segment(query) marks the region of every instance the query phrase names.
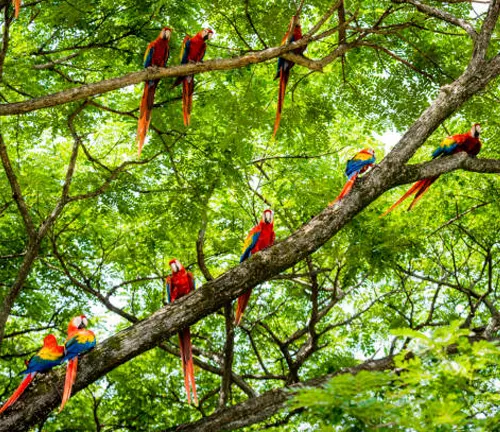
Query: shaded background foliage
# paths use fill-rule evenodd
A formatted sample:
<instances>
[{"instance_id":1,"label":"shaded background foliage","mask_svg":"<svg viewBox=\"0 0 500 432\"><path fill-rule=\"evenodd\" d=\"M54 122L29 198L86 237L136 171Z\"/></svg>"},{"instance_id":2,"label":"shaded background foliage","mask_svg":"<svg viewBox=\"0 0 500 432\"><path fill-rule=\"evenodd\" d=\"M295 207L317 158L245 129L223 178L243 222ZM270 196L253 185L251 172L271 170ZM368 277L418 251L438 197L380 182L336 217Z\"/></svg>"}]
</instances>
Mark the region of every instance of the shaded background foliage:
<instances>
[{"instance_id":1,"label":"shaded background foliage","mask_svg":"<svg viewBox=\"0 0 500 432\"><path fill-rule=\"evenodd\" d=\"M416 11L414 7L383 1L348 2L344 4L351 21L346 36L351 41L372 27L365 46L356 47L319 73L296 66L293 70L278 139L270 140L276 105L275 61L234 70L198 75L191 126L182 126L180 89L171 89L172 80L163 80L158 87L152 125L140 164L127 166L104 192L68 204L45 239L27 281L10 315L0 358L0 386L4 398L16 387L23 360L36 350L49 329L63 339L68 319L79 312L88 315L99 339L150 315L164 304L163 279L168 272L168 261L177 256L202 284L196 245L204 229L203 250L208 271L215 277L237 264L243 238L266 206L275 209L277 239L284 238L324 208L342 186L344 162L363 145L373 146L380 161L400 134L408 128L443 85L458 77L470 58L472 45L464 32ZM233 371L255 393L325 374L406 348L406 335L393 329L408 328L425 333L453 322L468 329L484 327L493 311L483 300L496 304L498 283L499 179L459 171L443 176L413 213L398 211L383 220L377 216L401 194L401 188L386 194L307 260L255 289L242 328L236 329ZM165 24L174 27L170 65L178 64L181 39L208 24L217 31L207 50L207 58L225 58L279 44L297 5L289 2L219 1L211 4L195 1L39 1L22 8L19 20L11 21L12 9L7 10L2 24L9 27L0 91L3 102L14 102L121 75L140 69L145 47ZM135 135L142 84L89 99L74 119L74 135L67 120L83 103L79 102L1 119L3 137L34 222L42 222L57 203L75 138L82 140L70 195L91 194L105 184L113 168L136 157ZM187 407L175 339L126 363L75 396L62 414L51 416L39 426L45 430L160 430L211 414L219 405L220 375L206 369L222 370L225 344L224 316L220 313L207 317L192 327L200 407ZM373 413L390 408L404 412L390 372L342 378L363 388L344 398L357 398L355 422L351 422L353 408L338 404L332 414L276 415L279 430L318 427L320 420L358 430L388 423L421 430L390 409L375 425ZM445 134L467 131L471 121L483 123L483 156L499 159L499 90L497 81L444 123L413 158L416 163L426 160ZM6 176L0 175L0 287L4 296L17 275L28 237L13 200ZM431 2L480 26L483 11L476 4ZM303 6L302 26L309 29L332 4L315 0ZM320 59L339 44L338 33L311 45L305 55ZM415 386L408 376L421 377L435 366L414 364L397 385ZM473 359L485 362L487 379L498 377L495 363L476 350ZM249 397L233 380L229 402L234 405ZM458 415L450 424L474 426L475 418ZM316 397L328 399L339 392L335 382ZM491 56L499 51L499 30L497 26L491 45ZM421 388L423 394L437 394L442 388ZM364 392L378 395L373 405ZM384 24L372 29L385 12ZM494 419L494 408L483 414ZM451 388L450 397L462 390Z\"/></svg>"}]
</instances>

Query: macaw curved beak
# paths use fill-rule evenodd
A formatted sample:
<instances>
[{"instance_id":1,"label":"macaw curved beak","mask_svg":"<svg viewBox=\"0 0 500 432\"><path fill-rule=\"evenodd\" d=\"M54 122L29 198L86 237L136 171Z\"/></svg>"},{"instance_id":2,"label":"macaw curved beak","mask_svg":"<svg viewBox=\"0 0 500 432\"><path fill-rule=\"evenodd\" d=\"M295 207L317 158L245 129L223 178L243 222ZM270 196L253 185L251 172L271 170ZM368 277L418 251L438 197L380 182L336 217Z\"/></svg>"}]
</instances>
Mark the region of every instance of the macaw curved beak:
<instances>
[{"instance_id":1,"label":"macaw curved beak","mask_svg":"<svg viewBox=\"0 0 500 432\"><path fill-rule=\"evenodd\" d=\"M481 128L480 124L475 124L473 130L474 128L474 137L477 138L479 137L481 132Z\"/></svg>"},{"instance_id":2,"label":"macaw curved beak","mask_svg":"<svg viewBox=\"0 0 500 432\"><path fill-rule=\"evenodd\" d=\"M82 329L86 327L87 326L87 322L86 319L82 319L78 327L78 329Z\"/></svg>"},{"instance_id":3,"label":"macaw curved beak","mask_svg":"<svg viewBox=\"0 0 500 432\"><path fill-rule=\"evenodd\" d=\"M170 265L172 272L175 273L179 271L180 271L180 263L176 260L175 260L171 262Z\"/></svg>"}]
</instances>

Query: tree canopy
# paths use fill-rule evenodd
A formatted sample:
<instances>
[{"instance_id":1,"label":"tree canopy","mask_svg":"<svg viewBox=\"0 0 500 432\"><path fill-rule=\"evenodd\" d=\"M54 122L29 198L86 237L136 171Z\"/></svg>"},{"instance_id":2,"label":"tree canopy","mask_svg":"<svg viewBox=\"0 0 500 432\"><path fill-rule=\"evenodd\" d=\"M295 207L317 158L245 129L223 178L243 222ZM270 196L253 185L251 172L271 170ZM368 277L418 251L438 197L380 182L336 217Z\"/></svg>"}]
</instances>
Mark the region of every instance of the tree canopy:
<instances>
[{"instance_id":1,"label":"tree canopy","mask_svg":"<svg viewBox=\"0 0 500 432\"><path fill-rule=\"evenodd\" d=\"M500 193L500 174L500 25L500 1L435 0L258 2L254 0L218 0L209 4L195 0L119 0L25 1L16 20L9 0L0 0L2 27L0 50L0 277L0 392L4 401L18 385L25 360L37 351L49 331L64 341L68 320L83 312L97 336L98 346L81 359L72 397L62 413L55 413L63 390L64 366L38 376L20 399L0 417L0 431L29 430L255 430L489 430L498 423L498 373ZM239 265L242 242L265 208L275 211L276 244ZM476 159L463 153L429 162L431 153L444 137L468 131L473 123L482 123L482 150ZM186 404L176 333L190 325L200 406ZM343 187L345 162L366 145L375 149L378 165L360 178L339 206L327 207ZM171 258L178 258L195 277L198 290L172 304L166 304L165 282ZM136 129L144 80L159 79L152 120L141 158L137 159ZM168 67L142 69L143 51L165 25L173 29ZM202 63L180 65L179 55L184 34L193 35L206 26L215 30ZM415 180L442 175L413 211L398 209L386 217L378 218ZM278 86L274 79L278 56L294 61L277 138L272 141ZM176 77L197 73L190 127L183 125L181 88L171 88ZM241 326L234 328L232 301L252 287L253 293ZM304 39L280 45L293 15L300 12ZM292 50L307 45L304 57Z\"/></svg>"}]
</instances>

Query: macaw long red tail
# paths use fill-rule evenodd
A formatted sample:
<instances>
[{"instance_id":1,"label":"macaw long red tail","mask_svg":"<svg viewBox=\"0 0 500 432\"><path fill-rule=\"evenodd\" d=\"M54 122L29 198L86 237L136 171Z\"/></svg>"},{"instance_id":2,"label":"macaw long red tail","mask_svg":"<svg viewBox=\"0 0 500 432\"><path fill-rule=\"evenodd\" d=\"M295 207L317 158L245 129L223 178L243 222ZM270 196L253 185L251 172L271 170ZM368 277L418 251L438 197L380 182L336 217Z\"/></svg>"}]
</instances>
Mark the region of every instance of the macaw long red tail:
<instances>
[{"instance_id":1,"label":"macaw long red tail","mask_svg":"<svg viewBox=\"0 0 500 432\"><path fill-rule=\"evenodd\" d=\"M12 395L4 404L0 409L0 413L2 413L10 406L15 403L25 390L31 382L35 376L37 372L33 372L28 374L27 375Z\"/></svg>"},{"instance_id":2,"label":"macaw long red tail","mask_svg":"<svg viewBox=\"0 0 500 432\"><path fill-rule=\"evenodd\" d=\"M237 308L235 316L235 325L237 326L239 325L242 318L244 312L249 302L252 290L250 289L249 291L243 294L238 298L237 303Z\"/></svg>"},{"instance_id":3,"label":"macaw long red tail","mask_svg":"<svg viewBox=\"0 0 500 432\"><path fill-rule=\"evenodd\" d=\"M329 206L331 206L342 199L349 193L353 186L358 176L358 173L354 173L348 180L345 184L342 190L336 199L330 203L329 202Z\"/></svg>"},{"instance_id":4,"label":"macaw long red tail","mask_svg":"<svg viewBox=\"0 0 500 432\"><path fill-rule=\"evenodd\" d=\"M275 137L279 127L281 118L282 109L284 101L286 88L289 78L289 68L287 69L281 68L279 74L280 81L279 83L279 87L278 100L276 117L274 127L273 134L273 138Z\"/></svg>"},{"instance_id":5,"label":"macaw long red tail","mask_svg":"<svg viewBox=\"0 0 500 432\"><path fill-rule=\"evenodd\" d=\"M151 116L154 103L154 99L155 91L159 81L155 80L156 81L149 81L145 82L144 92L141 100L140 111L138 124L136 141L138 144L138 156L140 157L141 153L145 140L151 120Z\"/></svg>"},{"instance_id":6,"label":"macaw long red tail","mask_svg":"<svg viewBox=\"0 0 500 432\"><path fill-rule=\"evenodd\" d=\"M194 76L186 76L183 81L183 86L182 99L183 111L184 125L189 127L190 121L190 117L192 106L192 102L194 90Z\"/></svg>"},{"instance_id":7,"label":"macaw long red tail","mask_svg":"<svg viewBox=\"0 0 500 432\"><path fill-rule=\"evenodd\" d=\"M72 387L75 381L78 363L78 357L75 357L68 361L63 397L59 411L60 413L69 399L71 394Z\"/></svg>"},{"instance_id":8,"label":"macaw long red tail","mask_svg":"<svg viewBox=\"0 0 500 432\"><path fill-rule=\"evenodd\" d=\"M16 20L18 18L21 4L21 0L12 0L12 3L15 9L15 16Z\"/></svg>"},{"instance_id":9,"label":"macaw long red tail","mask_svg":"<svg viewBox=\"0 0 500 432\"><path fill-rule=\"evenodd\" d=\"M184 382L188 403L191 403L191 388L195 405L198 405L198 400L197 396L195 379L194 374L194 370L191 341L190 330L191 329L187 328L179 332L179 338L181 358L183 370L184 378Z\"/></svg>"},{"instance_id":10,"label":"macaw long red tail","mask_svg":"<svg viewBox=\"0 0 500 432\"><path fill-rule=\"evenodd\" d=\"M384 217L396 208L400 204L410 196L414 194L416 195L408 210L411 210L414 206L420 199L430 187L434 181L436 181L438 177L429 178L420 180L415 183L402 197L379 217Z\"/></svg>"},{"instance_id":11,"label":"macaw long red tail","mask_svg":"<svg viewBox=\"0 0 500 432\"><path fill-rule=\"evenodd\" d=\"M436 181L438 177L432 177L434 178L429 178L422 180L423 183L417 192L414 199L408 208L409 212L423 196L428 190L432 184Z\"/></svg>"}]
</instances>

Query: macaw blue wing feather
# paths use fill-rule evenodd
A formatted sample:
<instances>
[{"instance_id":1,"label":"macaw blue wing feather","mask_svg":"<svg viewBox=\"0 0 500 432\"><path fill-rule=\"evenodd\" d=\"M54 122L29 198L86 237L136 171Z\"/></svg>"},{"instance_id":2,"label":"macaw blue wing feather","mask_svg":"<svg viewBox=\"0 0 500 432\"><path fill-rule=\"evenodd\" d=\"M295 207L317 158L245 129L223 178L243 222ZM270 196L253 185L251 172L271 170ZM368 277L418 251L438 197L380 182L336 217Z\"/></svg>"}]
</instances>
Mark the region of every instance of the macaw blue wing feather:
<instances>
[{"instance_id":1,"label":"macaw blue wing feather","mask_svg":"<svg viewBox=\"0 0 500 432\"><path fill-rule=\"evenodd\" d=\"M171 300L171 291L170 278L169 276L166 280L166 288L167 298L167 302L169 303L173 302Z\"/></svg>"},{"instance_id":2,"label":"macaw blue wing feather","mask_svg":"<svg viewBox=\"0 0 500 432\"><path fill-rule=\"evenodd\" d=\"M188 275L189 282L190 284L190 288L191 290L195 290L196 289L194 277L193 277L192 273L189 272Z\"/></svg>"},{"instance_id":3,"label":"macaw blue wing feather","mask_svg":"<svg viewBox=\"0 0 500 432\"><path fill-rule=\"evenodd\" d=\"M369 158L371 159L364 160L360 160L352 159L347 162L347 164L345 172L346 176L349 178L353 175L361 170L362 168L375 162L375 158Z\"/></svg>"},{"instance_id":4,"label":"macaw blue wing feather","mask_svg":"<svg viewBox=\"0 0 500 432\"><path fill-rule=\"evenodd\" d=\"M255 246L261 233L262 232L258 231L254 228L249 234L245 242L245 246L247 246L242 255L240 258L240 263L249 258L251 255L252 250Z\"/></svg>"},{"instance_id":5,"label":"macaw blue wing feather","mask_svg":"<svg viewBox=\"0 0 500 432\"><path fill-rule=\"evenodd\" d=\"M447 156L453 153L459 144L451 137L447 137L441 142L439 147L432 153L432 157L434 158L438 157L442 155Z\"/></svg>"},{"instance_id":6,"label":"macaw blue wing feather","mask_svg":"<svg viewBox=\"0 0 500 432\"><path fill-rule=\"evenodd\" d=\"M182 51L181 60L181 64L185 64L188 63L188 57L190 49L191 42L189 38L189 37L186 36L186 37L183 44Z\"/></svg>"},{"instance_id":7,"label":"macaw blue wing feather","mask_svg":"<svg viewBox=\"0 0 500 432\"><path fill-rule=\"evenodd\" d=\"M154 52L154 47L148 46L144 56L144 67L146 68L151 66Z\"/></svg>"}]
</instances>

